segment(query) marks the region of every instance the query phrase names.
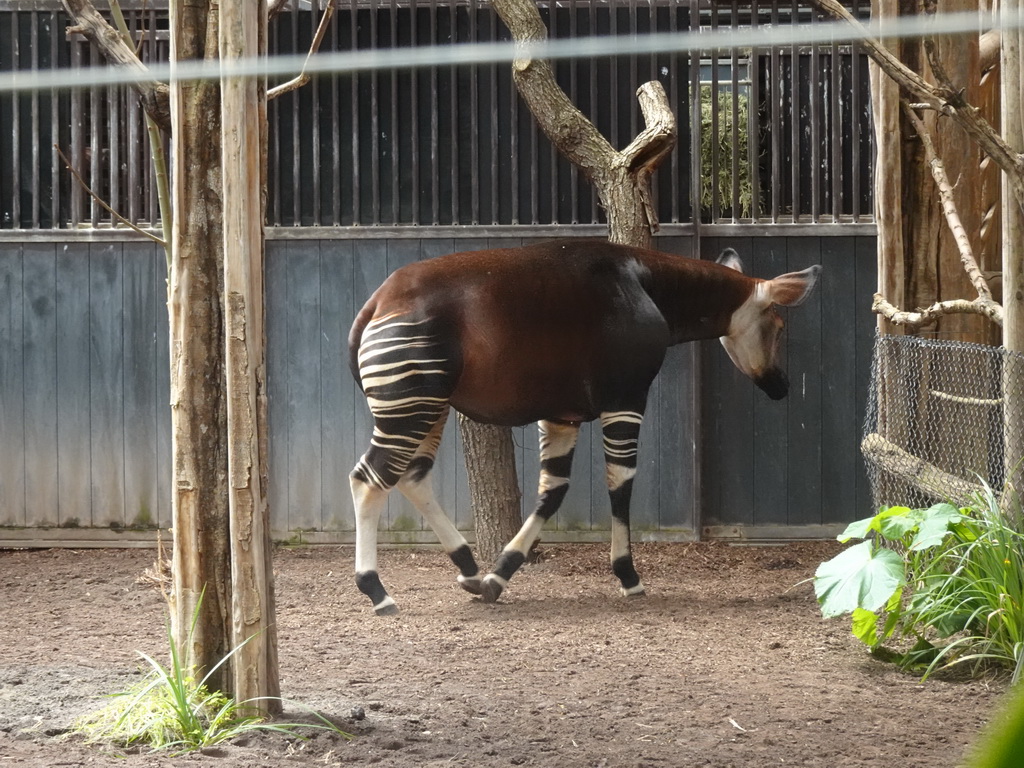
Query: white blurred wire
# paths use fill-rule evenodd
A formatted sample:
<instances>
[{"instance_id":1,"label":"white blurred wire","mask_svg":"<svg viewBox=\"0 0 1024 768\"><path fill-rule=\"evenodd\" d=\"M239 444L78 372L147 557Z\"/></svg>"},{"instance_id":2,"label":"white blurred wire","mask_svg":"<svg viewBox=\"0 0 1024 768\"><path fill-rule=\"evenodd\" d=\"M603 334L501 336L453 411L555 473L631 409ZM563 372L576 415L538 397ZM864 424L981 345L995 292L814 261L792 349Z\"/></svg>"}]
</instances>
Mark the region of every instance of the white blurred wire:
<instances>
[{"instance_id":1,"label":"white blurred wire","mask_svg":"<svg viewBox=\"0 0 1024 768\"><path fill-rule=\"evenodd\" d=\"M21 91L86 88L134 82L215 79L225 76L293 77L305 69L309 75L388 69L399 69L509 62L517 58L595 58L635 54L688 53L696 51L741 49L850 42L870 37L910 37L930 35L962 34L970 30L986 31L1000 25L999 15L981 12L965 12L952 14L908 16L864 23L859 30L844 22L820 22L813 24L762 24L752 27L627 36L623 35L551 40L523 45L512 42L464 44L318 53L308 59L306 54L276 55L267 58L226 61L193 61L153 64L144 71L132 71L122 67L98 66L72 70L67 69L8 71L0 72L0 93Z\"/></svg>"}]
</instances>

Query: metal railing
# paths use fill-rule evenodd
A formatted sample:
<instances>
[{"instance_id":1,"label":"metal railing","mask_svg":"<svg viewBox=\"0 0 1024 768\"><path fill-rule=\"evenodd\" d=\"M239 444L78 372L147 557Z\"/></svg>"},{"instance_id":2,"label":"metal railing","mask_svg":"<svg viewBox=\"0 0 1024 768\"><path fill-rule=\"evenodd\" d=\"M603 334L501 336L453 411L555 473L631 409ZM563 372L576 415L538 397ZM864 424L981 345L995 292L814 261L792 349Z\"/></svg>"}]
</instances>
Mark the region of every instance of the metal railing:
<instances>
[{"instance_id":1,"label":"metal railing","mask_svg":"<svg viewBox=\"0 0 1024 768\"><path fill-rule=\"evenodd\" d=\"M604 215L586 179L553 149L517 97L508 62L325 74L270 103L268 225L279 227L465 227L602 224ZM680 144L654 178L657 209L663 224L870 222L872 142L866 58L851 45L813 43L559 60L554 65L561 86L615 146L624 147L642 127L634 93L639 83L661 79L679 118ZM0 95L0 177L11 181L0 186L0 229L37 230L112 226L112 216L64 169L57 144L93 191L132 222L151 226L159 218L141 110L126 87L103 87ZM539 5L552 39L817 24L816 14L803 4L692 0L600 2L565 0ZM340 0L321 53L509 40L509 34L485 0ZM70 83L78 72L103 62L82 36L66 34L67 18L54 0L0 0L0 70L67 69ZM308 47L322 11L305 1L273 18L269 45L273 54L303 53ZM159 3L123 3L144 60L167 60L166 12Z\"/></svg>"}]
</instances>

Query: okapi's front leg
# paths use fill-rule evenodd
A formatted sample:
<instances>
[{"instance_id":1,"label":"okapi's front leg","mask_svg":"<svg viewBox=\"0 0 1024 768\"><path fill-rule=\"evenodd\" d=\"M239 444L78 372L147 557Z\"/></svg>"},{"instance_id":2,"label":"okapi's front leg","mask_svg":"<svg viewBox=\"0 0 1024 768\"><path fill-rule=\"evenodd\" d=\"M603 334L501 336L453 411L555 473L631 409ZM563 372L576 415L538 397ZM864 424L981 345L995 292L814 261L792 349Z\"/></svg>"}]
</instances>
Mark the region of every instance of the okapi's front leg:
<instances>
[{"instance_id":1,"label":"okapi's front leg","mask_svg":"<svg viewBox=\"0 0 1024 768\"><path fill-rule=\"evenodd\" d=\"M544 524L553 516L560 506L568 489L573 455L579 431L579 425L542 421L538 424L540 431L540 474L537 506L515 537L507 544L498 558L493 571L485 577L482 583L482 597L485 602L495 602L508 584L509 580L525 561L528 552L539 537Z\"/></svg>"},{"instance_id":2,"label":"okapi's front leg","mask_svg":"<svg viewBox=\"0 0 1024 768\"><path fill-rule=\"evenodd\" d=\"M627 597L643 595L645 590L633 564L630 537L630 505L632 488L637 464L637 452L642 413L631 411L604 412L601 417L606 465L606 478L612 509L611 562L612 570L620 581L622 594Z\"/></svg>"}]
</instances>

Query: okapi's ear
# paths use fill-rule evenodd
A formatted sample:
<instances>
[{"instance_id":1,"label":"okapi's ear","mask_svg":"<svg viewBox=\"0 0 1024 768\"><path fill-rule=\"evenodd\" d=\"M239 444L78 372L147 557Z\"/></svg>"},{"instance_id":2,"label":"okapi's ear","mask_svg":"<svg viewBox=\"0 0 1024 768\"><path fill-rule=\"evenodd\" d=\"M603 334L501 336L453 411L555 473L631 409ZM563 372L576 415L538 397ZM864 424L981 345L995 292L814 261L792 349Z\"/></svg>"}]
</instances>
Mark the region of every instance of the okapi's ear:
<instances>
[{"instance_id":1,"label":"okapi's ear","mask_svg":"<svg viewBox=\"0 0 1024 768\"><path fill-rule=\"evenodd\" d=\"M731 248L724 249L716 260L717 263L740 272L744 272L742 262L736 251Z\"/></svg>"},{"instance_id":2,"label":"okapi's ear","mask_svg":"<svg viewBox=\"0 0 1024 768\"><path fill-rule=\"evenodd\" d=\"M767 282L768 294L772 302L779 305L792 307L798 305L804 301L814 287L822 268L818 264L801 271L784 274Z\"/></svg>"}]
</instances>

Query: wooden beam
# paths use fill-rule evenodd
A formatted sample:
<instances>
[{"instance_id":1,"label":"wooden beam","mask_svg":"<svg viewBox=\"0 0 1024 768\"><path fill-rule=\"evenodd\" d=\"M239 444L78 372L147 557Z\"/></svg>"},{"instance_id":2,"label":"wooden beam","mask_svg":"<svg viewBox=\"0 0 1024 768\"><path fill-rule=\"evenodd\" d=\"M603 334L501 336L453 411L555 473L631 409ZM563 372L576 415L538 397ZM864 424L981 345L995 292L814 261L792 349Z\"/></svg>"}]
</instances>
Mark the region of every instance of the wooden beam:
<instances>
[{"instance_id":1,"label":"wooden beam","mask_svg":"<svg viewBox=\"0 0 1024 768\"><path fill-rule=\"evenodd\" d=\"M972 504L976 494L983 492L983 486L964 480L939 468L912 454L877 433L871 433L862 440L861 449L865 458L892 475L899 478L928 496L940 500L947 500L962 505Z\"/></svg>"},{"instance_id":2,"label":"wooden beam","mask_svg":"<svg viewBox=\"0 0 1024 768\"><path fill-rule=\"evenodd\" d=\"M265 466L266 445L263 400L265 341L263 302L263 169L265 161L266 89L265 79L229 75L221 78L221 105L224 265L224 332L226 360L229 519L231 548L233 642L238 651L233 661L234 694L237 700L262 700L271 711L279 696L273 583ZM242 60L253 60L264 53L267 6L264 0L220 0L219 54L224 69Z\"/></svg>"}]
</instances>

